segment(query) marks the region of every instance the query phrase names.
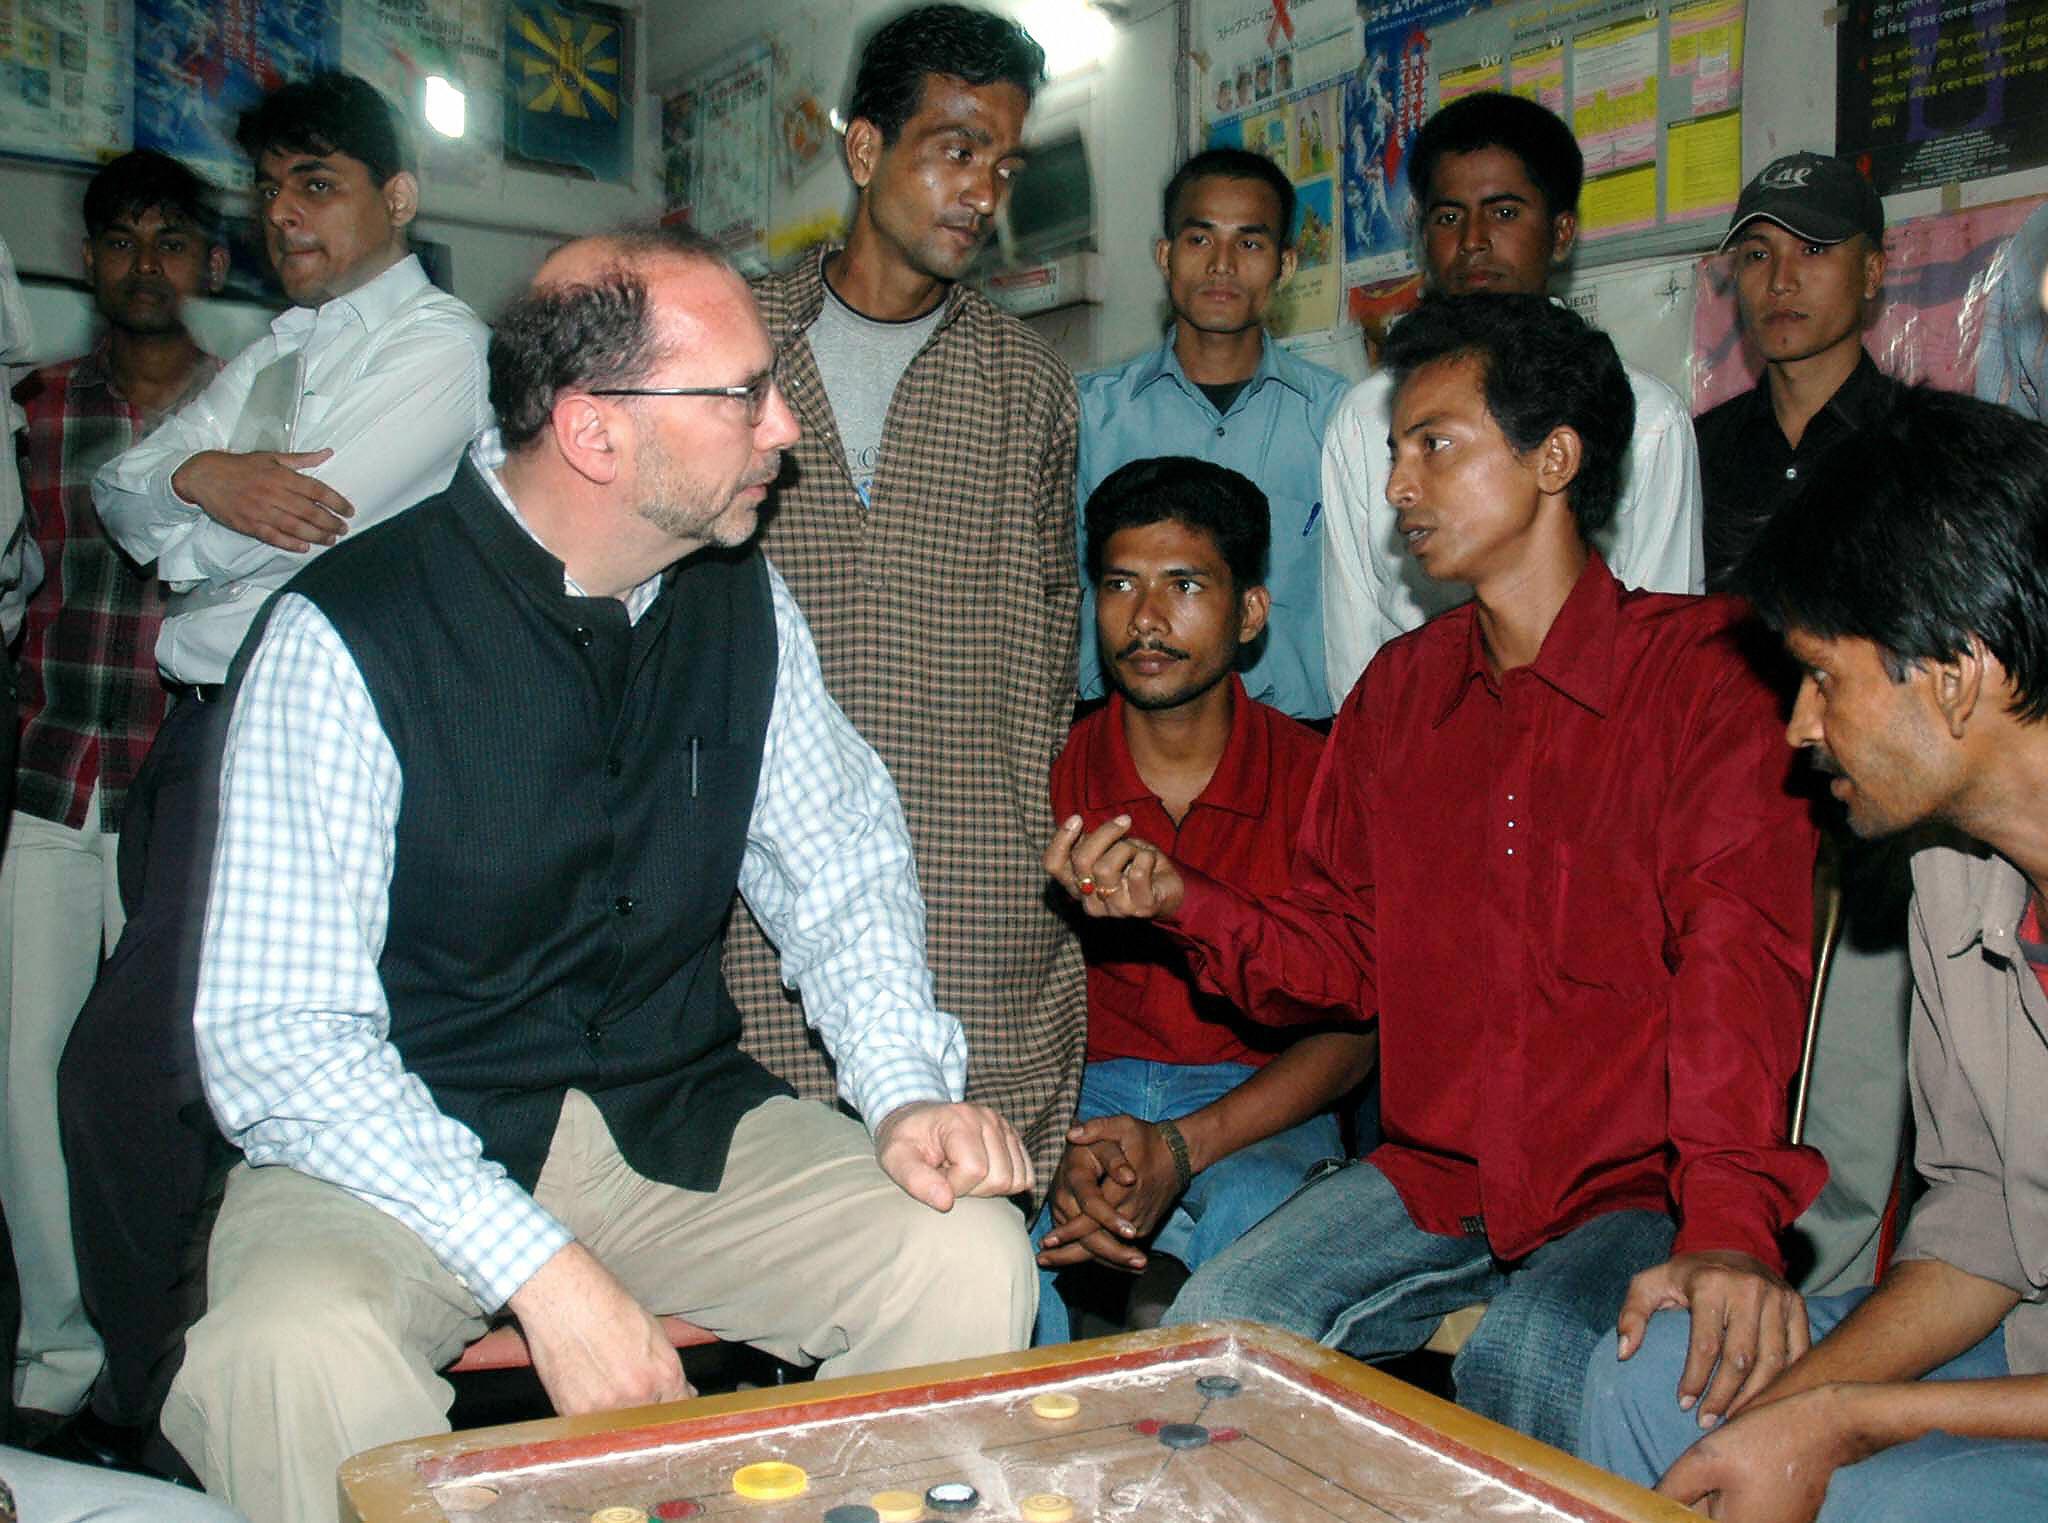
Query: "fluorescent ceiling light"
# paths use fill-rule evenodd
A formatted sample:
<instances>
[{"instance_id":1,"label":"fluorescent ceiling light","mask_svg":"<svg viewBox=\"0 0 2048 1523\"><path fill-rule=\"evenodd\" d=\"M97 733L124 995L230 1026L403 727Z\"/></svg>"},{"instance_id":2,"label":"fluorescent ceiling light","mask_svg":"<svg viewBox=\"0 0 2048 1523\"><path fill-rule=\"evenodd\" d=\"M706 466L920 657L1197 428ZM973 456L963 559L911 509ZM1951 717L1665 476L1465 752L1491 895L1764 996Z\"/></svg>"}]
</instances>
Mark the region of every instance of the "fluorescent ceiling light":
<instances>
[{"instance_id":1,"label":"fluorescent ceiling light","mask_svg":"<svg viewBox=\"0 0 2048 1523\"><path fill-rule=\"evenodd\" d=\"M461 89L442 76L432 75L426 77L423 113L427 124L442 136L458 140L464 135L466 124L466 97Z\"/></svg>"}]
</instances>

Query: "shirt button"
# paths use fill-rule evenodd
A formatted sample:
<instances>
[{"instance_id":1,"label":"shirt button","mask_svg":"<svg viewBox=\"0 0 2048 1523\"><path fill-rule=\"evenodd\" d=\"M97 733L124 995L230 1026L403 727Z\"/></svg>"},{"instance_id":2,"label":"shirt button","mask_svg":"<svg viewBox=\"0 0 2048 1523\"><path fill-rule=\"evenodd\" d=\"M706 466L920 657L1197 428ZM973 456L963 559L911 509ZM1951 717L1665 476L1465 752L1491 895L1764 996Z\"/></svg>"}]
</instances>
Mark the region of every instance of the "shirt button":
<instances>
[{"instance_id":1,"label":"shirt button","mask_svg":"<svg viewBox=\"0 0 2048 1523\"><path fill-rule=\"evenodd\" d=\"M1219 424L1215 430L1215 435L1220 438L1225 436L1227 430L1224 426Z\"/></svg>"},{"instance_id":2,"label":"shirt button","mask_svg":"<svg viewBox=\"0 0 2048 1523\"><path fill-rule=\"evenodd\" d=\"M1510 792L1507 796L1507 801L1512 802L1516 800L1516 795Z\"/></svg>"},{"instance_id":3,"label":"shirt button","mask_svg":"<svg viewBox=\"0 0 2048 1523\"><path fill-rule=\"evenodd\" d=\"M1508 848L1505 854L1512 857L1515 853L1513 848Z\"/></svg>"},{"instance_id":4,"label":"shirt button","mask_svg":"<svg viewBox=\"0 0 2048 1523\"><path fill-rule=\"evenodd\" d=\"M572 640L580 648L589 648L594 638L591 629L580 626L572 630Z\"/></svg>"},{"instance_id":5,"label":"shirt button","mask_svg":"<svg viewBox=\"0 0 2048 1523\"><path fill-rule=\"evenodd\" d=\"M606 759L605 768L607 775L616 777L621 774L623 767L622 759L615 755Z\"/></svg>"},{"instance_id":6,"label":"shirt button","mask_svg":"<svg viewBox=\"0 0 2048 1523\"><path fill-rule=\"evenodd\" d=\"M635 900L629 895L619 895L614 902L614 908L616 913L621 916L629 916L635 908Z\"/></svg>"},{"instance_id":7,"label":"shirt button","mask_svg":"<svg viewBox=\"0 0 2048 1523\"><path fill-rule=\"evenodd\" d=\"M1510 819L1507 823L1507 828L1511 829L1516 828L1516 821Z\"/></svg>"},{"instance_id":8,"label":"shirt button","mask_svg":"<svg viewBox=\"0 0 2048 1523\"><path fill-rule=\"evenodd\" d=\"M1791 480L1797 479L1798 474L1798 470L1796 466L1788 466L1784 473L1786 479Z\"/></svg>"}]
</instances>

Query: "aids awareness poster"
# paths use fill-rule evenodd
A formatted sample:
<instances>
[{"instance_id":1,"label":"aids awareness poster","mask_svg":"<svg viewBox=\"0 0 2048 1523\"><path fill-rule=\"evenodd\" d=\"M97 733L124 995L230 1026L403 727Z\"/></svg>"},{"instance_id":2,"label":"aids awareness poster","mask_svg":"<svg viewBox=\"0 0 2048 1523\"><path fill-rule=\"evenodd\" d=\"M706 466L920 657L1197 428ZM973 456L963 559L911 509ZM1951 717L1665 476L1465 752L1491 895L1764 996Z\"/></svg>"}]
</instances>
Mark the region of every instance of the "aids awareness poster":
<instances>
[{"instance_id":1,"label":"aids awareness poster","mask_svg":"<svg viewBox=\"0 0 2048 1523\"><path fill-rule=\"evenodd\" d=\"M2046 198L2032 197L1910 220L1886 229L1883 305L1864 342L1877 364L1893 377L1965 392L1971 391L1989 284L2004 264L1998 256L2006 241ZM1691 392L1693 410L1697 414L1757 384L1763 364L1740 335L1731 254L1700 260L1695 303Z\"/></svg>"},{"instance_id":2,"label":"aids awareness poster","mask_svg":"<svg viewBox=\"0 0 2048 1523\"><path fill-rule=\"evenodd\" d=\"M1346 75L1358 62L1358 8L1355 0L1201 0L1197 47L1208 62L1200 90L1203 118L1210 126L1255 112L1265 111L1324 88Z\"/></svg>"},{"instance_id":3,"label":"aids awareness poster","mask_svg":"<svg viewBox=\"0 0 2048 1523\"><path fill-rule=\"evenodd\" d=\"M2035 0L1850 0L1835 23L1838 42L1836 153L1856 158L1882 194L1963 181L2048 163L2048 7Z\"/></svg>"}]
</instances>

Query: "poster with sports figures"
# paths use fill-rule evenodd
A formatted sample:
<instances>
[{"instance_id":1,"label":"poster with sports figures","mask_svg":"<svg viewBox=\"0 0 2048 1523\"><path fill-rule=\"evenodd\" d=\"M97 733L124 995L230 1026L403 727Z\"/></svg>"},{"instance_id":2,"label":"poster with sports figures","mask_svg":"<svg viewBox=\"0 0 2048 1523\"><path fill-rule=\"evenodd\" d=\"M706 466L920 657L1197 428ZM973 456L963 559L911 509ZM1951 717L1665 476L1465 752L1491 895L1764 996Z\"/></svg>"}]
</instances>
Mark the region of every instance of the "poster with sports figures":
<instances>
[{"instance_id":1,"label":"poster with sports figures","mask_svg":"<svg viewBox=\"0 0 2048 1523\"><path fill-rule=\"evenodd\" d=\"M1836 153L1856 158L1881 192L1887 194L2034 167L2048 161L2048 8L2035 0L1851 0L1837 9Z\"/></svg>"},{"instance_id":2,"label":"poster with sports figures","mask_svg":"<svg viewBox=\"0 0 2048 1523\"><path fill-rule=\"evenodd\" d=\"M423 181L429 188L455 184L493 192L503 184L502 78L505 25L505 0L351 0L342 10L342 66L373 84L409 121Z\"/></svg>"},{"instance_id":3,"label":"poster with sports figures","mask_svg":"<svg viewBox=\"0 0 2048 1523\"><path fill-rule=\"evenodd\" d=\"M134 145L155 149L179 159L218 186L244 189L252 183L251 167L232 139L240 112L286 82L340 66L339 0L135 0Z\"/></svg>"},{"instance_id":4,"label":"poster with sports figures","mask_svg":"<svg viewBox=\"0 0 2048 1523\"><path fill-rule=\"evenodd\" d=\"M772 50L764 40L750 45L691 79L663 101L664 221L682 221L731 250L750 249L764 237L770 217L771 174L776 161L772 82Z\"/></svg>"},{"instance_id":5,"label":"poster with sports figures","mask_svg":"<svg viewBox=\"0 0 2048 1523\"><path fill-rule=\"evenodd\" d=\"M1485 8L1486 0L1396 0L1359 7L1364 12L1363 61L1344 84L1342 173L1343 271L1345 285L1379 282L1397 276L1414 267L1413 204L1406 177L1406 152L1428 109L1429 60L1432 28Z\"/></svg>"},{"instance_id":6,"label":"poster with sports figures","mask_svg":"<svg viewBox=\"0 0 2048 1523\"><path fill-rule=\"evenodd\" d=\"M0 0L0 151L95 163L126 150L133 142L134 13L127 0Z\"/></svg>"},{"instance_id":7,"label":"poster with sports figures","mask_svg":"<svg viewBox=\"0 0 2048 1523\"><path fill-rule=\"evenodd\" d=\"M2030 214L2048 198L2031 197L1909 220L1886 229L1883 307L1865 334L1865 345L1878 365L1892 376L1964 392L1971 391L1990 284L2001 267L2000 252ZM1763 363L1740 335L1732 256L1719 255L1700 260L1692 342L1691 402L1696 415L1757 384Z\"/></svg>"},{"instance_id":8,"label":"poster with sports figures","mask_svg":"<svg viewBox=\"0 0 2048 1523\"><path fill-rule=\"evenodd\" d=\"M1201 0L1197 47L1207 60L1206 82L1199 90L1205 121L1213 124L1285 103L1328 86L1349 72L1358 62L1358 0Z\"/></svg>"}]
</instances>

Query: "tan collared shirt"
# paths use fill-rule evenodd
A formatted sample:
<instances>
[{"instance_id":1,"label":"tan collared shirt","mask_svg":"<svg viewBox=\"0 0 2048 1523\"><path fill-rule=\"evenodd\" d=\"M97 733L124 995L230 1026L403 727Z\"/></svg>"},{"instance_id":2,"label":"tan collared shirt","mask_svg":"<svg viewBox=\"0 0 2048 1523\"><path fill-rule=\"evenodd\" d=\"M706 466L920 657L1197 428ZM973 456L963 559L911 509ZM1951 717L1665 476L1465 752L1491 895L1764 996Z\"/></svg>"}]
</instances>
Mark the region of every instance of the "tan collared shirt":
<instances>
[{"instance_id":1,"label":"tan collared shirt","mask_svg":"<svg viewBox=\"0 0 2048 1523\"><path fill-rule=\"evenodd\" d=\"M1900 1260L1933 1259L2010 1288L2024 1299L2005 1319L2007 1356L2013 1374L2048 1373L2048 1104L2048 995L2022 954L2016 935L2028 893L2027 881L2010 863L1983 847L1934 846L1915 855L1910 947L1915 981L1910 1080L1918 1133L1917 1164L1928 1190L1913 1212L1896 1255Z\"/></svg>"}]
</instances>

